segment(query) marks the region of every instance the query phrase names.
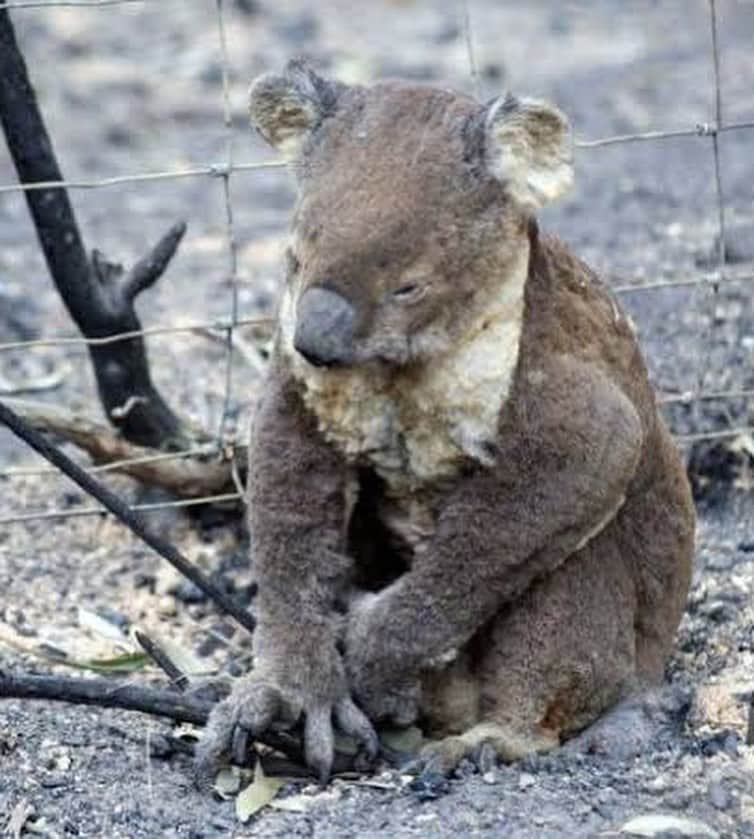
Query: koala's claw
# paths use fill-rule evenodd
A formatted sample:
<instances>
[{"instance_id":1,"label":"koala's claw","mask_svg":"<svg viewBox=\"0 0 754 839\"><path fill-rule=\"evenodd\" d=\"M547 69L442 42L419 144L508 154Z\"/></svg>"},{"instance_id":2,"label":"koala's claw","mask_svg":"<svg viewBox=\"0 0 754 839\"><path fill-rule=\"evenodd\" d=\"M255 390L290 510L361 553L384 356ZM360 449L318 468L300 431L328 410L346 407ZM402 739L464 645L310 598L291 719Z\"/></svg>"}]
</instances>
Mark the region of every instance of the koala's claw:
<instances>
[{"instance_id":1,"label":"koala's claw","mask_svg":"<svg viewBox=\"0 0 754 839\"><path fill-rule=\"evenodd\" d=\"M323 785L327 782L331 773L334 757L334 723L345 734L353 738L359 745L361 754L371 764L376 759L379 749L379 740L370 722L349 697L341 698L334 703L324 702L308 705L288 700L277 687L269 683L250 679L240 684L229 698L219 703L212 711L204 734L197 748L195 776L198 787L205 789L211 787L217 767L229 759L241 765L246 763L250 747L255 739L271 728L290 728L304 714L304 751L306 762Z\"/></svg>"},{"instance_id":2,"label":"koala's claw","mask_svg":"<svg viewBox=\"0 0 754 839\"><path fill-rule=\"evenodd\" d=\"M470 759L480 774L488 771L496 765L497 755L494 748L490 743L485 741L474 748L462 738L457 736L450 736L440 740L431 742L424 746L418 756L405 765L403 770L406 774L422 776L431 775L450 776L464 759Z\"/></svg>"}]
</instances>

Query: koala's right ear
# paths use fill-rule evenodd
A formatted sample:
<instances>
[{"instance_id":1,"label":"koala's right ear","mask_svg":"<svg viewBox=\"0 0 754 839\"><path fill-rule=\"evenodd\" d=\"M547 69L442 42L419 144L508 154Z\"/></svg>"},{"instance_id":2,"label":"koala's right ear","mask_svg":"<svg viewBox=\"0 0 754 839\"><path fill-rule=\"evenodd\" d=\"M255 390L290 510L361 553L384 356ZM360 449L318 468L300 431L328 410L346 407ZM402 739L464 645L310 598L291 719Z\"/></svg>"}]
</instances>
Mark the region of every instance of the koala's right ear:
<instances>
[{"instance_id":1,"label":"koala's right ear","mask_svg":"<svg viewBox=\"0 0 754 839\"><path fill-rule=\"evenodd\" d=\"M267 142L290 159L298 155L307 137L319 124L325 116L334 111L342 84L324 79L303 61L290 61L282 74L267 73L259 77L251 84L249 104L251 122Z\"/></svg>"}]
</instances>

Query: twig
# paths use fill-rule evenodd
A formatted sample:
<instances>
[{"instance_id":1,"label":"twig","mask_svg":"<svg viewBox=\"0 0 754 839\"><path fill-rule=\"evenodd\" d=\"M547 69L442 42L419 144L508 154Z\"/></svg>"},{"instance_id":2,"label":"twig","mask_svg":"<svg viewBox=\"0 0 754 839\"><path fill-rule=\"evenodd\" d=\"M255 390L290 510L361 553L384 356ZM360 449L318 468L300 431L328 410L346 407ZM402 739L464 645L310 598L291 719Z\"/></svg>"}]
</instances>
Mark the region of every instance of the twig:
<instances>
[{"instance_id":1,"label":"twig","mask_svg":"<svg viewBox=\"0 0 754 839\"><path fill-rule=\"evenodd\" d=\"M0 670L0 699L44 700L133 711L166 718L199 726L205 726L214 703L190 694L120 682L100 677L85 678L45 675L16 675ZM299 737L283 732L268 732L255 738L255 742L284 755L299 767L305 767L305 760ZM337 753L334 768L335 773L354 770L354 761L350 756Z\"/></svg>"},{"instance_id":2,"label":"twig","mask_svg":"<svg viewBox=\"0 0 754 839\"><path fill-rule=\"evenodd\" d=\"M0 670L0 698L11 699L48 700L136 711L202 726L206 724L212 704L205 700L175 691L141 686L130 683L115 682L111 679L98 677L88 678L59 676L15 675Z\"/></svg>"},{"instance_id":3,"label":"twig","mask_svg":"<svg viewBox=\"0 0 754 839\"><path fill-rule=\"evenodd\" d=\"M150 531L140 516L129 508L128 504L76 464L57 447L53 445L6 405L0 402L0 420L16 435L63 472L81 488L97 500L136 535L170 563L177 570L191 581L218 605L220 609L233 617L252 634L254 628L254 619L248 612L214 584L170 543Z\"/></svg>"},{"instance_id":4,"label":"twig","mask_svg":"<svg viewBox=\"0 0 754 839\"><path fill-rule=\"evenodd\" d=\"M166 675L169 679L172 685L179 691L183 693L188 685L190 680L188 676L180 670L170 657L154 639L139 630L135 630L133 633L134 638L142 649L150 658Z\"/></svg>"}]
</instances>

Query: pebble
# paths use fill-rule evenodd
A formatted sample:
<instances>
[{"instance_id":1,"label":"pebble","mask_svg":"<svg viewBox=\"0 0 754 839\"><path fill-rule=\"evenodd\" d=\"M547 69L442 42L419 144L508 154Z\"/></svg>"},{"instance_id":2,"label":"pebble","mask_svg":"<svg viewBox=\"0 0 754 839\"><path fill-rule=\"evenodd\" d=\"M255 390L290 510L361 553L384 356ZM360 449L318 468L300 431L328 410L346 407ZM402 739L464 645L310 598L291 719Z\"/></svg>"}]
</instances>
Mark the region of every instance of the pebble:
<instances>
[{"instance_id":1,"label":"pebble","mask_svg":"<svg viewBox=\"0 0 754 839\"><path fill-rule=\"evenodd\" d=\"M687 837L716 839L720 835L706 824L698 820L662 814L647 814L632 818L620 827L619 832L623 835L639 837L657 837L671 835L682 837Z\"/></svg>"},{"instance_id":2,"label":"pebble","mask_svg":"<svg viewBox=\"0 0 754 839\"><path fill-rule=\"evenodd\" d=\"M519 789L523 790L527 789L532 786L536 783L536 778L534 775L527 773L523 773L519 776L518 785Z\"/></svg>"},{"instance_id":3,"label":"pebble","mask_svg":"<svg viewBox=\"0 0 754 839\"><path fill-rule=\"evenodd\" d=\"M450 786L447 778L440 773L432 772L425 772L410 782L408 786L409 791L420 801L425 801L434 800L446 794L449 790Z\"/></svg>"},{"instance_id":4,"label":"pebble","mask_svg":"<svg viewBox=\"0 0 754 839\"><path fill-rule=\"evenodd\" d=\"M160 615L166 617L175 617L177 614L177 606L174 598L168 594L159 598L157 605L157 610Z\"/></svg>"},{"instance_id":5,"label":"pebble","mask_svg":"<svg viewBox=\"0 0 754 839\"><path fill-rule=\"evenodd\" d=\"M710 801L715 808L719 810L724 810L730 807L732 799L730 793L722 783L718 781L711 784L708 791Z\"/></svg>"}]
</instances>

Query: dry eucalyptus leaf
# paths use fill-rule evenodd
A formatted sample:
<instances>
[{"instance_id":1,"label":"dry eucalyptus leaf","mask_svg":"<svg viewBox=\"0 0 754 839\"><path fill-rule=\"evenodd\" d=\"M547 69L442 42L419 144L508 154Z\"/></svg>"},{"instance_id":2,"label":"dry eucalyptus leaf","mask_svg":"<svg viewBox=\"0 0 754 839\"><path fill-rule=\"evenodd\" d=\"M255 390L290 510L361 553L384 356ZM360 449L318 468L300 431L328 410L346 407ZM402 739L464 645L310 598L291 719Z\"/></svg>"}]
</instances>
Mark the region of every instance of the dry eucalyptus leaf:
<instances>
[{"instance_id":1,"label":"dry eucalyptus leaf","mask_svg":"<svg viewBox=\"0 0 754 839\"><path fill-rule=\"evenodd\" d=\"M240 822L245 823L255 814L271 803L286 782L284 779L269 777L265 775L260 761L258 762L254 774L254 779L251 784L241 791L236 799L236 815Z\"/></svg>"},{"instance_id":2,"label":"dry eucalyptus leaf","mask_svg":"<svg viewBox=\"0 0 754 839\"><path fill-rule=\"evenodd\" d=\"M119 627L92 611L79 607L77 614L77 622L80 627L87 629L93 633L117 644L123 647L131 648L127 638Z\"/></svg>"},{"instance_id":3,"label":"dry eucalyptus leaf","mask_svg":"<svg viewBox=\"0 0 754 839\"><path fill-rule=\"evenodd\" d=\"M407 728L396 728L384 729L379 732L380 741L388 748L406 754L414 754L418 752L422 745L424 740L422 732L417 726L412 726Z\"/></svg>"},{"instance_id":4,"label":"dry eucalyptus leaf","mask_svg":"<svg viewBox=\"0 0 754 839\"><path fill-rule=\"evenodd\" d=\"M28 819L34 812L33 808L25 798L15 806L5 827L4 833L13 839L20 839Z\"/></svg>"}]
</instances>

